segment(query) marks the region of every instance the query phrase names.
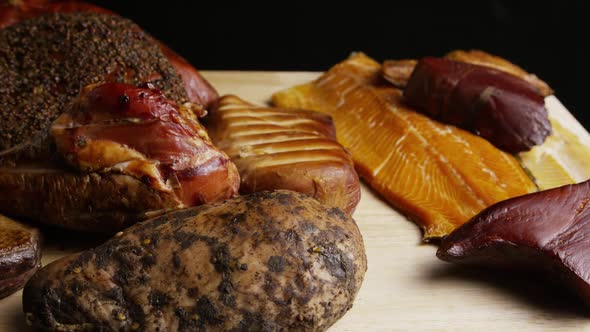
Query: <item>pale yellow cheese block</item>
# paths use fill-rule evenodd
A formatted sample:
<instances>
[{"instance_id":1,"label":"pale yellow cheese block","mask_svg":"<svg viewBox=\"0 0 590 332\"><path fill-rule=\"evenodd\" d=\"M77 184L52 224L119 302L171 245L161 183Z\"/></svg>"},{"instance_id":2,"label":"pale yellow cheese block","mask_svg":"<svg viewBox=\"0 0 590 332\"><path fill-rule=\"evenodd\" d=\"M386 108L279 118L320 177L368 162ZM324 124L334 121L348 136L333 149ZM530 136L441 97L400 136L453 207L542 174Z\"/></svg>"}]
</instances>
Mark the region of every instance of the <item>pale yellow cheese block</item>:
<instances>
[{"instance_id":1,"label":"pale yellow cheese block","mask_svg":"<svg viewBox=\"0 0 590 332\"><path fill-rule=\"evenodd\" d=\"M520 157L523 163L534 176L541 190L550 189L568 184L577 183L590 179L590 135L575 119L559 101L555 96L550 96L545 99L553 132L542 145L534 147L531 151L521 153Z\"/></svg>"}]
</instances>

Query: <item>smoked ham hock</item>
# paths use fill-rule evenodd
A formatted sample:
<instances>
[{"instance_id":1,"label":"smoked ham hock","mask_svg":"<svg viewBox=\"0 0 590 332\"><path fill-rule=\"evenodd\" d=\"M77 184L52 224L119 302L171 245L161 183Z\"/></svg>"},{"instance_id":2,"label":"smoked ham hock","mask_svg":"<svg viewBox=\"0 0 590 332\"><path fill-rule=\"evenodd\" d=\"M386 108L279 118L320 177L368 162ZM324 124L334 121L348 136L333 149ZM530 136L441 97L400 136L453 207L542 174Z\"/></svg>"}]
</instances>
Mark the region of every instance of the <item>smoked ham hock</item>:
<instances>
[{"instance_id":1,"label":"smoked ham hock","mask_svg":"<svg viewBox=\"0 0 590 332\"><path fill-rule=\"evenodd\" d=\"M336 140L336 131L330 116L309 110L265 107L253 105L235 96L221 97L217 110L207 120L205 124L215 145L227 153L239 170L241 181L240 191L245 194L264 190L287 189L307 194L330 206L336 206L351 215L360 199L360 183L350 155Z\"/></svg>"},{"instance_id":2,"label":"smoked ham hock","mask_svg":"<svg viewBox=\"0 0 590 332\"><path fill-rule=\"evenodd\" d=\"M40 266L41 252L39 231L35 229L16 222L0 215L0 299L23 287L28 280L37 270Z\"/></svg>"},{"instance_id":3,"label":"smoked ham hock","mask_svg":"<svg viewBox=\"0 0 590 332\"><path fill-rule=\"evenodd\" d=\"M71 104L68 110L57 118L50 127L46 138L35 144L29 144L3 156L5 165L0 168L0 211L12 216L30 219L67 228L112 233L147 217L152 212L192 206L230 197L236 194L239 186L239 174L228 156L213 146L205 130L198 122L195 113L199 111L198 106L189 103L180 107L166 98L161 91L117 83L108 83L85 88L80 97Z\"/></svg>"},{"instance_id":4,"label":"smoked ham hock","mask_svg":"<svg viewBox=\"0 0 590 332\"><path fill-rule=\"evenodd\" d=\"M404 90L405 101L411 106L434 119L466 129L484 138L499 148L508 152L515 153L530 150L533 146L542 144L551 132L551 127L544 103L544 99L535 86L513 75L488 67L430 57L419 60Z\"/></svg>"},{"instance_id":5,"label":"smoked ham hock","mask_svg":"<svg viewBox=\"0 0 590 332\"><path fill-rule=\"evenodd\" d=\"M337 208L324 206L306 195L289 191L256 193L186 210L176 211L132 226L97 248L61 259L40 270L26 285L23 295L23 306L27 321L35 327L43 330L110 331L129 330L152 331L325 331L349 310L362 283L367 266L363 240L354 220Z\"/></svg>"},{"instance_id":6,"label":"smoked ham hock","mask_svg":"<svg viewBox=\"0 0 590 332\"><path fill-rule=\"evenodd\" d=\"M83 12L116 15L111 11L83 1L69 0L54 1L50 0L0 0L0 29L31 18L52 13L74 13ZM187 96L189 101L203 105L206 109L214 108L218 97L216 90L211 86L189 62L162 43L156 40L162 51L174 67L182 79ZM180 102L184 100L176 100Z\"/></svg>"},{"instance_id":7,"label":"smoked ham hock","mask_svg":"<svg viewBox=\"0 0 590 332\"><path fill-rule=\"evenodd\" d=\"M506 200L490 207L443 239L437 255L442 260L454 263L504 269L525 269L541 272L562 281L587 303L590 304L590 246L588 241L590 234L590 180L579 184L570 185Z\"/></svg>"}]
</instances>

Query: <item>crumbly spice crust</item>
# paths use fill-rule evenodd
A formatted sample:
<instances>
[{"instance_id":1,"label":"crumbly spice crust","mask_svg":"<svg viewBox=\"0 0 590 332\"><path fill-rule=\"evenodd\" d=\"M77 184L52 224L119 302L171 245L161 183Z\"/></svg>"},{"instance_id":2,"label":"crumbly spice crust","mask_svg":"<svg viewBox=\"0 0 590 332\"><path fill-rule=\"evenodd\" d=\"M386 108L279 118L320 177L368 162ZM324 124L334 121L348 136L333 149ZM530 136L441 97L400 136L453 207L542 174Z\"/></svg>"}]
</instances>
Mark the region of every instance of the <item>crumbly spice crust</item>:
<instances>
[{"instance_id":1,"label":"crumbly spice crust","mask_svg":"<svg viewBox=\"0 0 590 332\"><path fill-rule=\"evenodd\" d=\"M151 82L165 93L167 97L178 102L184 102L187 98L182 82L176 71L163 54L155 41L131 21L117 16L85 13L55 14L38 17L0 30L0 151L4 150L32 139L39 133L44 131L55 118L65 110L65 106L78 94L81 88L89 84L105 81L114 81L135 84Z\"/></svg>"}]
</instances>

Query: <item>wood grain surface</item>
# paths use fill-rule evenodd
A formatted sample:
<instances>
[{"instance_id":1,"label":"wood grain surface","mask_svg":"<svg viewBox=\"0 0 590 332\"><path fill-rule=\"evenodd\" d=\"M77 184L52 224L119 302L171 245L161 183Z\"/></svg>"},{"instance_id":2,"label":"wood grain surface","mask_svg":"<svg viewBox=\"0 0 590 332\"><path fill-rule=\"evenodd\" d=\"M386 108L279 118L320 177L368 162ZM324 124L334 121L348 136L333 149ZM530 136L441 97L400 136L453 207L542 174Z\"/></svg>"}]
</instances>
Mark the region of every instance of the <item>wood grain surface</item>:
<instances>
[{"instance_id":1,"label":"wood grain surface","mask_svg":"<svg viewBox=\"0 0 590 332\"><path fill-rule=\"evenodd\" d=\"M590 331L590 311L558 285L547 282L539 275L516 275L464 269L439 261L435 256L436 245L422 243L420 230L381 199L367 187L363 186L361 201L354 216L364 237L369 265L363 286L352 309L329 331L572 331ZM231 93L255 103L267 103L272 93L295 84L303 83L317 77L319 73L285 72L261 72L205 71L204 74L222 94ZM62 256L99 244L102 240L86 235L48 229L45 233L44 265ZM0 301L0 331L27 331L21 310L21 292ZM547 103L551 113L558 116L575 128L580 136L590 137L554 96Z\"/></svg>"}]
</instances>

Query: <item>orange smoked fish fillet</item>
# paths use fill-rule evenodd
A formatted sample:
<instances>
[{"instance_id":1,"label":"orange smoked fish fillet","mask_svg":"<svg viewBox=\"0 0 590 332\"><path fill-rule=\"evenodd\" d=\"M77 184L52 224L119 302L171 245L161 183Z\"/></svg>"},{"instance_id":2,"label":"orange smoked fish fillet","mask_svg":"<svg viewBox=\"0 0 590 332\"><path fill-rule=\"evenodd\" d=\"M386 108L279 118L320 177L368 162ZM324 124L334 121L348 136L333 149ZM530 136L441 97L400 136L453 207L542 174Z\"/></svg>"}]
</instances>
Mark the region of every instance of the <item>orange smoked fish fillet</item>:
<instances>
[{"instance_id":1,"label":"orange smoked fish fillet","mask_svg":"<svg viewBox=\"0 0 590 332\"><path fill-rule=\"evenodd\" d=\"M488 206L502 200L536 191L536 187L515 158L499 150L483 139L453 126L441 124L415 112L401 104L402 95L401 91L381 82L381 65L362 53L356 53L313 82L276 93L273 97L273 103L280 107L291 107L312 109L330 114L335 121L338 139L352 154L358 173L381 195L423 228L425 239L444 236Z\"/></svg>"}]
</instances>

